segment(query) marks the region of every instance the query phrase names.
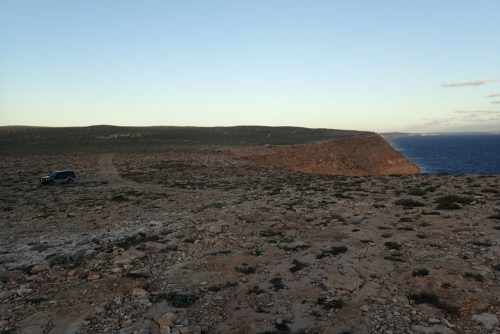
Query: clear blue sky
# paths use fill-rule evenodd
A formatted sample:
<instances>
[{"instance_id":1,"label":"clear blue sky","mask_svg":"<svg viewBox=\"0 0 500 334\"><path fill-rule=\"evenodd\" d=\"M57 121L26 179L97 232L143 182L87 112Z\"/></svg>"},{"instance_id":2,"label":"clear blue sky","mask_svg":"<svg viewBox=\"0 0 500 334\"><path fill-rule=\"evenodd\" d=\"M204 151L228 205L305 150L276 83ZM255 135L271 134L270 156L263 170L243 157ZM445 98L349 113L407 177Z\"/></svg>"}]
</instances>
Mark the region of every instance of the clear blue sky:
<instances>
[{"instance_id":1,"label":"clear blue sky","mask_svg":"<svg viewBox=\"0 0 500 334\"><path fill-rule=\"evenodd\" d=\"M286 125L382 131L427 131L500 130L500 0L429 0L409 1L261 0L137 1L117 0L53 1L1 0L0 8L0 126L12 124L58 126L105 124L128 125Z\"/></svg>"}]
</instances>

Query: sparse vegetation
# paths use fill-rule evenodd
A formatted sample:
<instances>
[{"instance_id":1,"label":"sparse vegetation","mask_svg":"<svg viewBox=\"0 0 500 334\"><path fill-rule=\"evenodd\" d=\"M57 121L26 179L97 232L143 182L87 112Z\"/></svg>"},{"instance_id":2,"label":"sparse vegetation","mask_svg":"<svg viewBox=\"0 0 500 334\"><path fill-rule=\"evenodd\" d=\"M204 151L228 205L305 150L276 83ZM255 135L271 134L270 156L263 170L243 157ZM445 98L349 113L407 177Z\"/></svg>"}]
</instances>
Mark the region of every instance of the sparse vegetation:
<instances>
[{"instance_id":1,"label":"sparse vegetation","mask_svg":"<svg viewBox=\"0 0 500 334\"><path fill-rule=\"evenodd\" d=\"M416 201L412 199L400 199L395 202L396 205L401 206L406 209L409 209L417 207L423 207L424 205L423 203Z\"/></svg>"},{"instance_id":2,"label":"sparse vegetation","mask_svg":"<svg viewBox=\"0 0 500 334\"><path fill-rule=\"evenodd\" d=\"M469 272L465 272L463 276L466 278L470 278L473 279L478 282L484 282L484 279L482 275L475 273Z\"/></svg>"},{"instance_id":3,"label":"sparse vegetation","mask_svg":"<svg viewBox=\"0 0 500 334\"><path fill-rule=\"evenodd\" d=\"M111 197L111 199L112 201L117 202L125 202L129 201L129 199L126 195L122 194L117 194Z\"/></svg>"},{"instance_id":4,"label":"sparse vegetation","mask_svg":"<svg viewBox=\"0 0 500 334\"><path fill-rule=\"evenodd\" d=\"M234 287L238 286L238 283L236 282L226 282L226 283L214 285L208 287L208 290L214 292L220 291L225 289Z\"/></svg>"},{"instance_id":5,"label":"sparse vegetation","mask_svg":"<svg viewBox=\"0 0 500 334\"><path fill-rule=\"evenodd\" d=\"M294 273L301 270L302 269L308 266L308 264L306 263L300 262L299 260L295 259L292 262L293 266L289 269L290 271L290 272Z\"/></svg>"},{"instance_id":6,"label":"sparse vegetation","mask_svg":"<svg viewBox=\"0 0 500 334\"><path fill-rule=\"evenodd\" d=\"M402 254L398 253L391 253L390 255L384 256L384 259L395 262L405 262L407 261L402 258Z\"/></svg>"},{"instance_id":7,"label":"sparse vegetation","mask_svg":"<svg viewBox=\"0 0 500 334\"><path fill-rule=\"evenodd\" d=\"M488 217L488 218L498 220L500 220L500 213L495 213L497 214L494 214Z\"/></svg>"},{"instance_id":8,"label":"sparse vegetation","mask_svg":"<svg viewBox=\"0 0 500 334\"><path fill-rule=\"evenodd\" d=\"M460 310L456 307L448 304L440 300L440 299L437 295L433 293L423 292L417 293L412 293L408 295L408 299L412 301L417 304L427 304L453 315L458 315Z\"/></svg>"},{"instance_id":9,"label":"sparse vegetation","mask_svg":"<svg viewBox=\"0 0 500 334\"><path fill-rule=\"evenodd\" d=\"M85 254L82 250L72 254L56 254L49 256L46 258L52 266L61 266L62 268L69 269L75 268L82 265L90 256Z\"/></svg>"},{"instance_id":10,"label":"sparse vegetation","mask_svg":"<svg viewBox=\"0 0 500 334\"><path fill-rule=\"evenodd\" d=\"M264 291L266 290L261 289L258 285L256 285L252 287L247 291L247 294L254 294L258 295L266 292Z\"/></svg>"},{"instance_id":11,"label":"sparse vegetation","mask_svg":"<svg viewBox=\"0 0 500 334\"><path fill-rule=\"evenodd\" d=\"M437 209L440 210L457 210L462 208L462 205L467 205L473 202L473 199L468 197L464 197L455 195L448 195L440 197L436 200L436 203L438 203Z\"/></svg>"},{"instance_id":12,"label":"sparse vegetation","mask_svg":"<svg viewBox=\"0 0 500 334\"><path fill-rule=\"evenodd\" d=\"M427 192L427 191L421 188L410 188L407 193L410 195L417 196L422 196L426 194Z\"/></svg>"},{"instance_id":13,"label":"sparse vegetation","mask_svg":"<svg viewBox=\"0 0 500 334\"><path fill-rule=\"evenodd\" d=\"M427 269L423 268L419 269L414 269L412 273L413 277L421 277L426 276L430 273L429 272Z\"/></svg>"},{"instance_id":14,"label":"sparse vegetation","mask_svg":"<svg viewBox=\"0 0 500 334\"><path fill-rule=\"evenodd\" d=\"M148 241L156 241L160 240L158 235L154 235L148 236L147 234L143 233L138 233L138 234L128 237L115 243L115 246L121 248L127 249L134 246L144 243Z\"/></svg>"},{"instance_id":15,"label":"sparse vegetation","mask_svg":"<svg viewBox=\"0 0 500 334\"><path fill-rule=\"evenodd\" d=\"M332 246L330 249L326 250L322 250L321 253L316 256L317 259L319 259L323 258L327 256L336 255L347 252L347 247L345 246Z\"/></svg>"},{"instance_id":16,"label":"sparse vegetation","mask_svg":"<svg viewBox=\"0 0 500 334\"><path fill-rule=\"evenodd\" d=\"M276 321L274 324L275 327L278 332L276 333L283 333L283 334L287 333L291 333L290 329L288 325L288 324L292 322L285 320L279 320L281 321Z\"/></svg>"},{"instance_id":17,"label":"sparse vegetation","mask_svg":"<svg viewBox=\"0 0 500 334\"><path fill-rule=\"evenodd\" d=\"M252 274L256 272L256 268L252 266L250 266L245 263L242 264L242 265L234 267L237 272L240 272L246 275L248 275Z\"/></svg>"},{"instance_id":18,"label":"sparse vegetation","mask_svg":"<svg viewBox=\"0 0 500 334\"><path fill-rule=\"evenodd\" d=\"M394 242L388 241L390 242L385 242L384 245L388 248L394 250L399 250L403 247L401 245L396 242Z\"/></svg>"},{"instance_id":19,"label":"sparse vegetation","mask_svg":"<svg viewBox=\"0 0 500 334\"><path fill-rule=\"evenodd\" d=\"M317 300L317 304L321 306L324 310L338 309L342 308L344 305L343 301L339 299L335 299L327 300L327 298L323 297L319 297Z\"/></svg>"},{"instance_id":20,"label":"sparse vegetation","mask_svg":"<svg viewBox=\"0 0 500 334\"><path fill-rule=\"evenodd\" d=\"M163 296L163 298L167 300L171 306L179 308L187 308L194 304L199 298L199 297L193 294L188 293L170 292Z\"/></svg>"},{"instance_id":21,"label":"sparse vegetation","mask_svg":"<svg viewBox=\"0 0 500 334\"><path fill-rule=\"evenodd\" d=\"M277 277L276 277L272 279L271 278L270 282L274 291L278 291L282 289L284 289L287 287L283 284L282 279L283 278Z\"/></svg>"},{"instance_id":22,"label":"sparse vegetation","mask_svg":"<svg viewBox=\"0 0 500 334\"><path fill-rule=\"evenodd\" d=\"M486 240L482 241L476 240L477 241L473 241L472 244L479 247L488 247L492 246L492 243L490 241Z\"/></svg>"},{"instance_id":23,"label":"sparse vegetation","mask_svg":"<svg viewBox=\"0 0 500 334\"><path fill-rule=\"evenodd\" d=\"M265 229L260 232L260 236L263 237L270 237L279 236L283 236L283 233L279 231L275 231L271 229Z\"/></svg>"},{"instance_id":24,"label":"sparse vegetation","mask_svg":"<svg viewBox=\"0 0 500 334\"><path fill-rule=\"evenodd\" d=\"M87 155L85 147L78 155L68 154L24 158L20 155L2 156L2 169L8 174L0 195L0 213L4 213L0 257L0 283L6 290L4 303L12 310L5 323L18 332L18 322L42 311L52 318L62 295L64 303L95 303L97 294L106 289L111 297L102 299L106 312L90 316L83 330L90 331L109 326L109 332L118 332L124 321L113 323L106 320L133 310L133 323L157 308L169 308L177 317L177 330L186 321L195 328L203 321L222 319L235 329L240 321L255 324L255 331L302 333L301 324L334 325L339 325L343 311L382 326L387 313L396 323L404 323L403 317L407 316L425 326L430 326L428 318L448 319L465 332L476 332L480 325L470 321L469 306L492 304L490 287L500 275L500 264L493 256L500 222L499 193L484 190L498 188L498 175L482 179L472 174L470 188L463 177L450 176L443 178L433 175L362 177L315 175L259 165L256 161L237 160L227 152L227 147L180 147L161 144L162 136L150 149L144 141L143 152L131 153L127 147L115 152L112 160L120 175L127 178L123 183L98 181L100 152ZM452 314L458 309L448 305L467 305L467 316L454 322L441 311L427 306L419 308L415 318L403 304L390 302L390 308L376 308L371 305L380 292L369 287L362 301L346 291L361 288L365 281L375 285L387 283L395 297L415 292L410 304L427 303ZM53 165L66 164L80 168L81 179L71 187L38 187L24 177L48 171ZM457 203L464 211L452 212L435 210L437 197L450 193L476 200L478 205ZM394 194L412 199L426 206L404 211ZM464 268L457 273L456 261L448 261L446 254L457 255ZM32 289L31 295L20 296L14 291L26 287ZM38 263L49 267L35 275L32 271ZM421 289L432 289L428 296L420 294ZM13 167L24 169L11 174ZM430 186L440 189L431 194ZM359 308L368 303L369 311ZM293 326L284 319L295 319ZM383 319L370 318L376 313ZM301 310L299 320L294 310ZM82 249L82 253L65 255Z\"/></svg>"},{"instance_id":25,"label":"sparse vegetation","mask_svg":"<svg viewBox=\"0 0 500 334\"><path fill-rule=\"evenodd\" d=\"M261 249L259 248L254 248L250 253L251 255L256 256L257 256L257 257L262 255L263 253Z\"/></svg>"}]
</instances>

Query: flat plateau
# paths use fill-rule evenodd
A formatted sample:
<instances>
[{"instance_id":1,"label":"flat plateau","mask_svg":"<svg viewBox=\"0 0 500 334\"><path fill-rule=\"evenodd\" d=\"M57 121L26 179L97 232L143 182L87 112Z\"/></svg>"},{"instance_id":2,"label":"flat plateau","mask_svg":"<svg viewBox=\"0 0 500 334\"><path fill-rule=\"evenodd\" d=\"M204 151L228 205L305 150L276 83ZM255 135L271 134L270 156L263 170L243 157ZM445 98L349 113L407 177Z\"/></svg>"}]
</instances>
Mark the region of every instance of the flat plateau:
<instances>
[{"instance_id":1,"label":"flat plateau","mask_svg":"<svg viewBox=\"0 0 500 334\"><path fill-rule=\"evenodd\" d=\"M500 177L483 175L421 175L341 176L306 173L236 157L228 148L177 145L159 150L124 150L10 153L2 155L0 205L0 331L7 333L490 333L499 332L500 292ZM42 186L35 178L61 166L74 169L78 180L72 185Z\"/></svg>"}]
</instances>

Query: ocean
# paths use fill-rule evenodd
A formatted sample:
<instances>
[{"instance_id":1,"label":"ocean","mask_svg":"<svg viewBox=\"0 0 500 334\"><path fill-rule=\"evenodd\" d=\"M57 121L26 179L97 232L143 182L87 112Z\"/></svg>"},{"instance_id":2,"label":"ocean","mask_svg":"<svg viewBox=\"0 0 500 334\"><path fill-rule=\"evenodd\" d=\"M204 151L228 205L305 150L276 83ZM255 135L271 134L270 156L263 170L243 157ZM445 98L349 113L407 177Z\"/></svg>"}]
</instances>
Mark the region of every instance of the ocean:
<instances>
[{"instance_id":1,"label":"ocean","mask_svg":"<svg viewBox=\"0 0 500 334\"><path fill-rule=\"evenodd\" d=\"M435 174L444 173L456 175L459 174L500 174L500 134L479 134L459 135L450 135L402 136L388 137L387 139L393 147L421 169L421 173Z\"/></svg>"}]
</instances>

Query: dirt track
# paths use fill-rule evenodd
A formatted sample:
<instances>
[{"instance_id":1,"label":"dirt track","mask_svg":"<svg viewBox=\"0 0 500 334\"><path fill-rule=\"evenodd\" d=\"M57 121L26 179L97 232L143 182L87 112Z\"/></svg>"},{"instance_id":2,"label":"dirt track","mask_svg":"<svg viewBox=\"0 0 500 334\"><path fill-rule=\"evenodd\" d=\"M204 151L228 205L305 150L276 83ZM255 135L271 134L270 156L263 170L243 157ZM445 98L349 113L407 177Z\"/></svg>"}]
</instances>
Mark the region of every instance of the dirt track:
<instances>
[{"instance_id":1,"label":"dirt track","mask_svg":"<svg viewBox=\"0 0 500 334\"><path fill-rule=\"evenodd\" d=\"M106 181L110 183L117 184L123 184L130 183L130 181L123 179L118 172L113 162L113 158L114 154L112 153L107 153L99 155L98 164L98 171L96 177L98 181Z\"/></svg>"}]
</instances>

